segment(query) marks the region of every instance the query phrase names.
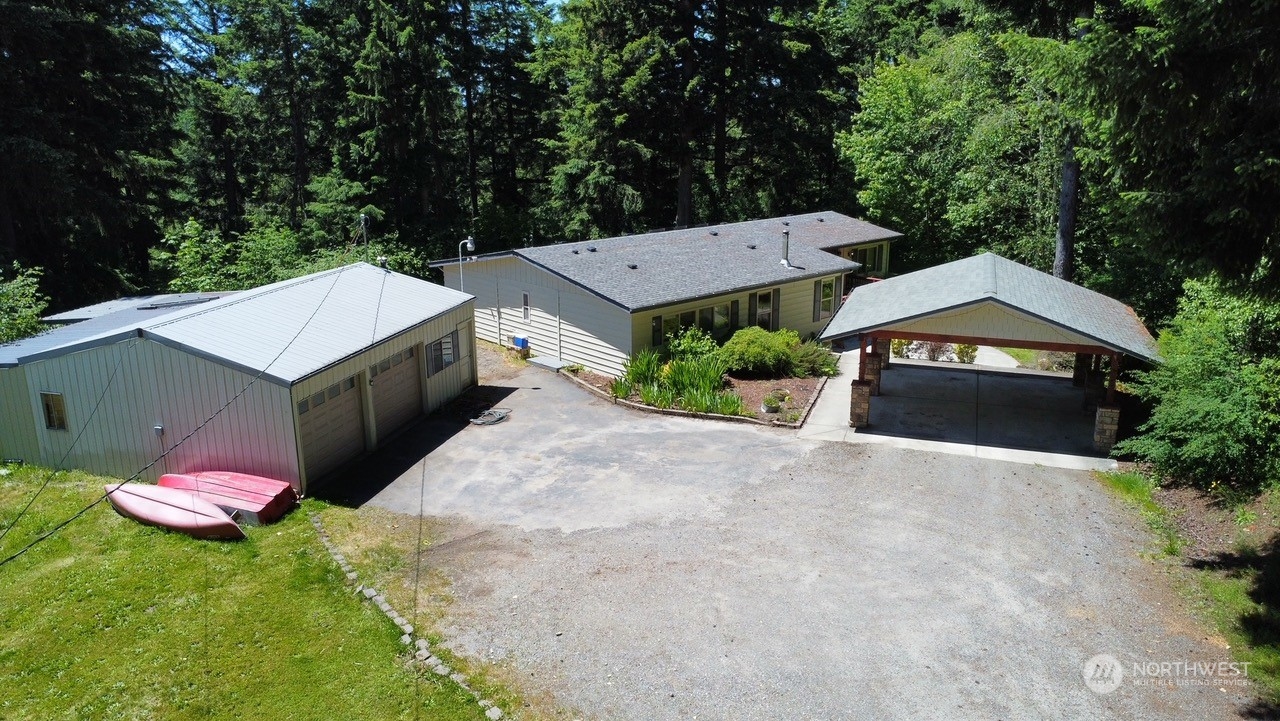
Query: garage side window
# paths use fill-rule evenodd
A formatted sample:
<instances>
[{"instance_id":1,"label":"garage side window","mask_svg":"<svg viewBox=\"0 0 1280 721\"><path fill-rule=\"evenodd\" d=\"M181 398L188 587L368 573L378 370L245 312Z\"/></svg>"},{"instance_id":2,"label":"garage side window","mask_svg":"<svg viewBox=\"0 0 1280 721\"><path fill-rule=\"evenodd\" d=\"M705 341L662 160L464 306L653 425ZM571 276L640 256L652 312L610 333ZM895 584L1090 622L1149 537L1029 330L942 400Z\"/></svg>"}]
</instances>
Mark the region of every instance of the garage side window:
<instances>
[{"instance_id":1,"label":"garage side window","mask_svg":"<svg viewBox=\"0 0 1280 721\"><path fill-rule=\"evenodd\" d=\"M454 364L458 356L458 331L454 331L429 345L429 375L433 375Z\"/></svg>"},{"instance_id":2,"label":"garage side window","mask_svg":"<svg viewBox=\"0 0 1280 721\"><path fill-rule=\"evenodd\" d=\"M67 425L64 399L62 393L41 392L40 396L43 409L46 428L50 430L67 430Z\"/></svg>"}]
</instances>

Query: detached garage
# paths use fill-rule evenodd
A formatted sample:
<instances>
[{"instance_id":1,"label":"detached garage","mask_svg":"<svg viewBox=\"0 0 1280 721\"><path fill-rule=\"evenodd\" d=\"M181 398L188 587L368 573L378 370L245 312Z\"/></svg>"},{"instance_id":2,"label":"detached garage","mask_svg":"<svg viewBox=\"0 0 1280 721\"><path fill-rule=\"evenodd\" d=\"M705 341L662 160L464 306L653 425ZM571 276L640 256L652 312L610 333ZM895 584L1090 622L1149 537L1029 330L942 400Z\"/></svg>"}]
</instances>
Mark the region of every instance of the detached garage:
<instances>
[{"instance_id":1,"label":"detached garage","mask_svg":"<svg viewBox=\"0 0 1280 721\"><path fill-rule=\"evenodd\" d=\"M233 294L165 296L113 301L107 311L58 316L78 321L0 349L0 452L5 457L58 468L74 467L126 478L145 468L142 478L151 480L164 473L204 470L233 470L290 480L304 493L307 485L370 450L424 413L434 411L476 383L472 296L363 263Z\"/></svg>"}]
</instances>

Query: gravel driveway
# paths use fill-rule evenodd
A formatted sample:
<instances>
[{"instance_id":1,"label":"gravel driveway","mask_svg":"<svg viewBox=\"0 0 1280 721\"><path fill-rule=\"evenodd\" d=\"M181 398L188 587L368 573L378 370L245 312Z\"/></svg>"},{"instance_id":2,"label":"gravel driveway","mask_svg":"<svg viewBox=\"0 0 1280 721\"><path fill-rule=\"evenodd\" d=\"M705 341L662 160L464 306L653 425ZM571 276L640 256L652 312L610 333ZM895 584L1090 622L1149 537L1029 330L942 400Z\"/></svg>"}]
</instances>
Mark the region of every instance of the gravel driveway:
<instances>
[{"instance_id":1,"label":"gravel driveway","mask_svg":"<svg viewBox=\"0 0 1280 721\"><path fill-rule=\"evenodd\" d=\"M542 370L527 369L504 383L517 389L502 403L516 410L505 425L466 429L427 456L427 507L441 531L427 561L449 575L455 600L440 629L453 649L472 658L500 663L517 673L525 690L578 710L584 718L629 719L1033 719L1230 719L1244 695L1215 685L1168 689L1125 685L1105 696L1088 690L1080 672L1086 659L1103 652L1117 657L1126 671L1139 661L1226 660L1223 644L1192 621L1157 569L1139 556L1150 540L1140 523L1086 473L873 446L798 440L788 431L638 414L619 409ZM423 468L415 467L372 499L377 506L416 511Z\"/></svg>"}]
</instances>

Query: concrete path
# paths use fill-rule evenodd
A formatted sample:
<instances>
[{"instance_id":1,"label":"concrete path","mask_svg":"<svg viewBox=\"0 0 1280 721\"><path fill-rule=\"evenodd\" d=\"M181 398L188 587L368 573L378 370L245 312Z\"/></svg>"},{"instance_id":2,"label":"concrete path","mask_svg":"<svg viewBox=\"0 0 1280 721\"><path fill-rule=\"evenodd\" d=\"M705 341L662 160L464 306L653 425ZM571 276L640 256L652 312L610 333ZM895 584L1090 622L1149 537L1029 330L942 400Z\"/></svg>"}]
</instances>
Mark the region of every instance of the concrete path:
<instances>
[{"instance_id":1,"label":"concrete path","mask_svg":"<svg viewBox=\"0 0 1280 721\"><path fill-rule=\"evenodd\" d=\"M848 426L850 382L858 376L858 352L849 350L839 357L840 376L830 379L797 437L808 439L872 444L1079 470L1109 470L1117 467L1116 461L1091 454L1092 419L1079 411L1071 390L1056 376L1034 371L980 365L967 366L895 358L882 377L882 395L872 399L872 426L858 431ZM997 350L989 349L1003 357L1013 359Z\"/></svg>"},{"instance_id":2,"label":"concrete path","mask_svg":"<svg viewBox=\"0 0 1280 721\"><path fill-rule=\"evenodd\" d=\"M1018 360L997 348L985 346L977 346L977 354L975 363L980 366L995 368L1016 368L1020 366Z\"/></svg>"}]
</instances>

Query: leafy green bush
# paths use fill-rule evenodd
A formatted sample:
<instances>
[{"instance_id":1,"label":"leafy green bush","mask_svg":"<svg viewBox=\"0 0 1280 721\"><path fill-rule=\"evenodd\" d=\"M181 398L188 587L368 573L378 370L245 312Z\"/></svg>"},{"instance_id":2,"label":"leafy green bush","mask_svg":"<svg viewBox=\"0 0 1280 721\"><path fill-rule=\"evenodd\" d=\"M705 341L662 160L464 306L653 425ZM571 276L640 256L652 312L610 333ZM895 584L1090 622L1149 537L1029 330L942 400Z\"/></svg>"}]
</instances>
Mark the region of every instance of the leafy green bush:
<instances>
[{"instance_id":1,"label":"leafy green bush","mask_svg":"<svg viewBox=\"0 0 1280 721\"><path fill-rule=\"evenodd\" d=\"M627 378L623 377L614 379L610 387L610 392L615 398L624 399L629 398L633 390L633 384Z\"/></svg>"},{"instance_id":2,"label":"leafy green bush","mask_svg":"<svg viewBox=\"0 0 1280 721\"><path fill-rule=\"evenodd\" d=\"M623 376L634 386L642 386L656 383L662 368L661 358L657 350L646 348L632 355L625 363Z\"/></svg>"},{"instance_id":3,"label":"leafy green bush","mask_svg":"<svg viewBox=\"0 0 1280 721\"><path fill-rule=\"evenodd\" d=\"M976 361L977 353L977 346L972 344L956 344L954 347L954 354L957 361L966 364L971 364Z\"/></svg>"},{"instance_id":4,"label":"leafy green bush","mask_svg":"<svg viewBox=\"0 0 1280 721\"><path fill-rule=\"evenodd\" d=\"M672 359L680 360L700 358L715 354L719 346L711 335L697 326L690 326L679 332L667 336L667 351Z\"/></svg>"},{"instance_id":5,"label":"leafy green bush","mask_svg":"<svg viewBox=\"0 0 1280 721\"><path fill-rule=\"evenodd\" d=\"M837 359L826 346L816 341L810 341L793 347L791 351L791 374L796 377L837 376L839 372Z\"/></svg>"},{"instance_id":6,"label":"leafy green bush","mask_svg":"<svg viewBox=\"0 0 1280 721\"><path fill-rule=\"evenodd\" d=\"M1280 326L1280 304L1238 297L1208 281L1188 281L1177 314L1160 336L1160 350L1165 363L1148 372L1138 373L1131 387L1139 397L1155 403L1151 418L1139 428L1140 434L1116 445L1114 453L1133 455L1152 464L1160 474L1183 479L1212 492L1254 492L1275 481L1280 470L1280 352L1275 344Z\"/></svg>"},{"instance_id":7,"label":"leafy green bush","mask_svg":"<svg viewBox=\"0 0 1280 721\"><path fill-rule=\"evenodd\" d=\"M725 363L729 371L733 372L776 377L789 374L792 360L792 349L799 344L799 337L796 332L784 329L772 332L753 326L738 331L721 347L718 355Z\"/></svg>"},{"instance_id":8,"label":"leafy green bush","mask_svg":"<svg viewBox=\"0 0 1280 721\"><path fill-rule=\"evenodd\" d=\"M891 356L895 358L906 358L912 341L904 339L892 339L890 344Z\"/></svg>"}]
</instances>

